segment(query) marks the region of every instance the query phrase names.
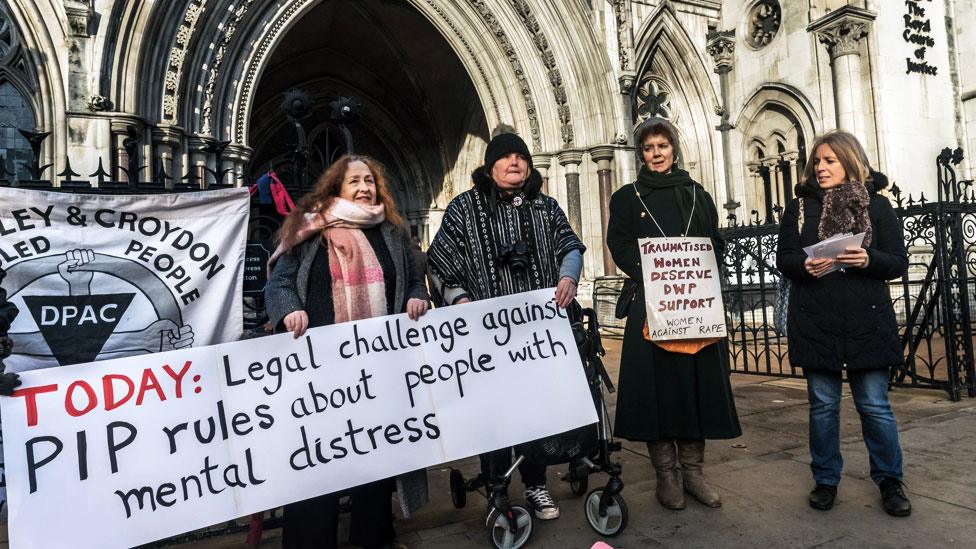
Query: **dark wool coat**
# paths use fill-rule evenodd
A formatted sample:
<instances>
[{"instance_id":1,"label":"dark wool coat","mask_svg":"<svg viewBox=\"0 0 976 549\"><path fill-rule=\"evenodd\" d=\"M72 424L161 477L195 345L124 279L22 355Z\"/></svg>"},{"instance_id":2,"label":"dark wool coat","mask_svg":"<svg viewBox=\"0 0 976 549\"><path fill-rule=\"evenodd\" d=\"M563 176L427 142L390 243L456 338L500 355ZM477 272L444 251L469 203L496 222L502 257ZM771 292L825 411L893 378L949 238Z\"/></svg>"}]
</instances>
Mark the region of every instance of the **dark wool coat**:
<instances>
[{"instance_id":1,"label":"dark wool coat","mask_svg":"<svg viewBox=\"0 0 976 549\"><path fill-rule=\"evenodd\" d=\"M644 339L643 330L646 314L643 286L640 282L626 322L620 368L614 433L623 438L642 441L664 439L726 439L741 436L741 431L734 404L729 377L728 343L724 340L706 347L694 355L671 353ZM618 267L633 280L643 281L638 246L638 238L662 236L652 220L647 216L635 192L637 188L652 215L669 237L681 234L688 223L693 193L695 193L695 213L688 236L711 237L720 259L723 243L718 231L718 215L713 200L701 185L691 180L685 171L675 169L672 173L684 181L680 185L659 187L625 185L611 196L608 229L608 247Z\"/></svg>"},{"instance_id":2,"label":"dark wool coat","mask_svg":"<svg viewBox=\"0 0 976 549\"><path fill-rule=\"evenodd\" d=\"M777 268L792 281L788 312L788 340L790 360L794 367L831 370L888 368L902 363L903 355L894 311L886 281L898 278L906 272L908 264L901 223L887 198L876 193L887 185L887 179L881 174L873 173L874 181L866 184L870 193L868 211L873 233L868 249L869 261L867 268L848 268L816 279L803 268L806 255L802 248L820 241L817 232L821 216L823 190L802 184L796 186L796 195L803 198L804 218L802 233L798 231L799 200L795 199L788 204L781 221L777 254Z\"/></svg>"}]
</instances>

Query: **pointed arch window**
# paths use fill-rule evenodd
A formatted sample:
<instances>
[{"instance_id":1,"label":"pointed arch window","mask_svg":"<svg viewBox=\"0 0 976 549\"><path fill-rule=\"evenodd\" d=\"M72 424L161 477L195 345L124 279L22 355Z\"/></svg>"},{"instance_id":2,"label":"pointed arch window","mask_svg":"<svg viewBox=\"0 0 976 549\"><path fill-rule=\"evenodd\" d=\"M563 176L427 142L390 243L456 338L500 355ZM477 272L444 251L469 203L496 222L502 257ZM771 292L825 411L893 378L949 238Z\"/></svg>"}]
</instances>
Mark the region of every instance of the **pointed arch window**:
<instances>
[{"instance_id":1,"label":"pointed arch window","mask_svg":"<svg viewBox=\"0 0 976 549\"><path fill-rule=\"evenodd\" d=\"M23 179L28 177L27 168L23 165L33 159L33 153L30 145L18 130L33 130L35 126L35 118L32 108L22 93L10 81L0 81L0 180Z\"/></svg>"}]
</instances>

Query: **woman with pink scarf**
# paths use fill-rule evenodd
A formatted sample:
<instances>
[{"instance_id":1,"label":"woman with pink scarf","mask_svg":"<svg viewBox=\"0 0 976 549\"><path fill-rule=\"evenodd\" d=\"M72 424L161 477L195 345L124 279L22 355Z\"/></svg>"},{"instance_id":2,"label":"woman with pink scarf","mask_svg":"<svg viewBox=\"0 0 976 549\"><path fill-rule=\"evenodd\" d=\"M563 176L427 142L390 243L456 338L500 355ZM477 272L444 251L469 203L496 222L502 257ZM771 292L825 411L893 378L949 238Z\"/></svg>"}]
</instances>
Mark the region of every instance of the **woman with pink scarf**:
<instances>
[{"instance_id":1,"label":"woman with pink scarf","mask_svg":"<svg viewBox=\"0 0 976 549\"><path fill-rule=\"evenodd\" d=\"M423 282L423 274L414 265L407 231L388 190L382 165L365 156L347 155L337 160L317 181L312 191L303 198L289 215L277 236L279 246L271 260L272 271L265 292L266 310L277 331L288 330L298 339L308 328L405 312L415 320L427 311L429 297ZM408 516L426 502L426 472L416 472L349 489L352 508L350 543L367 548L404 547L394 541L393 519L390 501L392 490L397 488L403 513ZM286 505L283 524L283 549L332 548L337 546L337 522L340 494L336 493Z\"/></svg>"}]
</instances>

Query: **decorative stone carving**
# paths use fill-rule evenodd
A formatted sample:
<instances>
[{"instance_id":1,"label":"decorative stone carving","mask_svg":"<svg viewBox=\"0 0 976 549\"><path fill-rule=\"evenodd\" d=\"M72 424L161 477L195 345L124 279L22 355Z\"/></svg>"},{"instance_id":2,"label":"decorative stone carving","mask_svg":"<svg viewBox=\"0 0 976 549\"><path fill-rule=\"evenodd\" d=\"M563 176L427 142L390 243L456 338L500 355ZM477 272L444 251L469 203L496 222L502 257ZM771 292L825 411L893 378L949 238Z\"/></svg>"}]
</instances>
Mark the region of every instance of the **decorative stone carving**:
<instances>
[{"instance_id":1,"label":"decorative stone carving","mask_svg":"<svg viewBox=\"0 0 976 549\"><path fill-rule=\"evenodd\" d=\"M748 32L747 41L754 48L761 48L770 43L777 33L780 27L782 19L782 13L778 0L760 0L749 10L748 21Z\"/></svg>"},{"instance_id":2,"label":"decorative stone carving","mask_svg":"<svg viewBox=\"0 0 976 549\"><path fill-rule=\"evenodd\" d=\"M74 0L65 0L64 5L71 37L86 37L90 36L89 30L92 13L91 7L87 3Z\"/></svg>"},{"instance_id":3,"label":"decorative stone carving","mask_svg":"<svg viewBox=\"0 0 976 549\"><path fill-rule=\"evenodd\" d=\"M582 162L583 154L582 150L570 150L562 150L557 156L557 160L561 166L567 167L569 172L574 173Z\"/></svg>"},{"instance_id":4,"label":"decorative stone carving","mask_svg":"<svg viewBox=\"0 0 976 549\"><path fill-rule=\"evenodd\" d=\"M241 79L239 86L241 99L239 109L236 114L237 118L233 140L240 143L244 143L245 128L247 121L247 111L253 89L256 82L256 75L273 42L281 31L295 15L310 0L297 0L292 3L270 24L265 27L260 42L257 46L253 57Z\"/></svg>"},{"instance_id":5,"label":"decorative stone carving","mask_svg":"<svg viewBox=\"0 0 976 549\"><path fill-rule=\"evenodd\" d=\"M714 69L716 73L721 74L729 72L733 66L733 56L735 44L735 32L734 29L718 32L711 29L707 35L707 41L706 50L713 59L715 65Z\"/></svg>"},{"instance_id":6,"label":"decorative stone carving","mask_svg":"<svg viewBox=\"0 0 976 549\"><path fill-rule=\"evenodd\" d=\"M88 109L93 112L103 112L113 110L113 103L106 97L99 95L95 95L90 98Z\"/></svg>"},{"instance_id":7,"label":"decorative stone carving","mask_svg":"<svg viewBox=\"0 0 976 549\"><path fill-rule=\"evenodd\" d=\"M534 147L537 151L542 148L541 141L541 132L536 109L528 81L514 48L504 29L484 0L467 0L475 8L482 19L495 36L505 53L514 72L526 105L526 109L530 125L530 130Z\"/></svg>"},{"instance_id":8,"label":"decorative stone carving","mask_svg":"<svg viewBox=\"0 0 976 549\"><path fill-rule=\"evenodd\" d=\"M849 21L840 21L838 24L822 30L817 34L819 41L825 45L830 53L832 58L858 53L858 41L867 35L868 31L867 26L863 22Z\"/></svg>"},{"instance_id":9,"label":"decorative stone carving","mask_svg":"<svg viewBox=\"0 0 976 549\"><path fill-rule=\"evenodd\" d=\"M184 60L198 21L206 6L207 0L191 0L184 13L184 19L179 28L176 35L176 43L171 49L169 57L169 64L164 79L164 90L162 104L163 122L175 122L179 97L179 84L181 80Z\"/></svg>"},{"instance_id":10,"label":"decorative stone carving","mask_svg":"<svg viewBox=\"0 0 976 549\"><path fill-rule=\"evenodd\" d=\"M608 162L613 160L616 148L611 145L600 145L590 149L589 151L591 160L596 163Z\"/></svg>"},{"instance_id":11,"label":"decorative stone carving","mask_svg":"<svg viewBox=\"0 0 976 549\"><path fill-rule=\"evenodd\" d=\"M511 0L511 4L521 19L525 27L531 35L540 57L546 69L548 78L552 87L560 121L563 146L572 146L574 139L574 133L572 125L570 110L568 106L568 97L564 87L560 72L556 64L555 55L551 50L547 39L529 5L527 0Z\"/></svg>"},{"instance_id":12,"label":"decorative stone carving","mask_svg":"<svg viewBox=\"0 0 976 549\"><path fill-rule=\"evenodd\" d=\"M7 14L0 8L0 64L15 50L17 43L15 28L13 22L9 20Z\"/></svg>"},{"instance_id":13,"label":"decorative stone carving","mask_svg":"<svg viewBox=\"0 0 976 549\"><path fill-rule=\"evenodd\" d=\"M633 88L634 84L636 80L636 73L632 72L628 72L620 75L618 81L620 88L620 92L625 95L629 95Z\"/></svg>"},{"instance_id":14,"label":"decorative stone carving","mask_svg":"<svg viewBox=\"0 0 976 549\"><path fill-rule=\"evenodd\" d=\"M618 43L618 52L621 71L634 71L634 50L631 11L631 4L630 0L612 0L617 27Z\"/></svg>"},{"instance_id":15,"label":"decorative stone carving","mask_svg":"<svg viewBox=\"0 0 976 549\"><path fill-rule=\"evenodd\" d=\"M638 122L654 116L668 119L672 119L671 92L667 85L658 76L651 74L645 74L638 85L635 97L636 118Z\"/></svg>"},{"instance_id":16,"label":"decorative stone carving","mask_svg":"<svg viewBox=\"0 0 976 549\"><path fill-rule=\"evenodd\" d=\"M850 6L845 6L828 14L809 25L807 31L816 33L818 40L826 46L832 60L842 56L859 54L859 41L867 35L876 16L874 12Z\"/></svg>"},{"instance_id":17,"label":"decorative stone carving","mask_svg":"<svg viewBox=\"0 0 976 549\"><path fill-rule=\"evenodd\" d=\"M201 133L212 134L212 111L215 85L219 75L227 48L242 19L255 0L245 0L233 13L233 17L231 21L223 26L223 32L217 43L215 54L209 65L207 81L204 86L203 103L201 110Z\"/></svg>"},{"instance_id":18,"label":"decorative stone carving","mask_svg":"<svg viewBox=\"0 0 976 549\"><path fill-rule=\"evenodd\" d=\"M161 144L170 147L179 147L181 143L184 134L182 128L165 125L161 125L152 129L152 139L154 143Z\"/></svg>"},{"instance_id":19,"label":"decorative stone carving","mask_svg":"<svg viewBox=\"0 0 976 549\"><path fill-rule=\"evenodd\" d=\"M26 56L26 51L21 46L16 25L0 2L0 67L6 71L10 77L14 78L29 92L34 92L36 88L36 72Z\"/></svg>"}]
</instances>

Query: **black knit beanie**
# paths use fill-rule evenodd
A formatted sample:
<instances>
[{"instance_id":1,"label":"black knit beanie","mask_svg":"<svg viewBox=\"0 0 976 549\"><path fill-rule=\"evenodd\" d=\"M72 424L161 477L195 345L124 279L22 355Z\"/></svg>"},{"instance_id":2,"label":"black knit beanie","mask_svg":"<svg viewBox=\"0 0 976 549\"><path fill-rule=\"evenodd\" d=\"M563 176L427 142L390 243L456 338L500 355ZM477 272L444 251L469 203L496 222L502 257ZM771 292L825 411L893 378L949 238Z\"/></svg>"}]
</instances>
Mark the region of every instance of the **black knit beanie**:
<instances>
[{"instance_id":1,"label":"black knit beanie","mask_svg":"<svg viewBox=\"0 0 976 549\"><path fill-rule=\"evenodd\" d=\"M533 166L531 155L525 142L516 133L500 133L491 139L486 149L484 159L484 168L490 173L495 163L500 159L512 153L517 153L524 156L528 163L530 170Z\"/></svg>"}]
</instances>

